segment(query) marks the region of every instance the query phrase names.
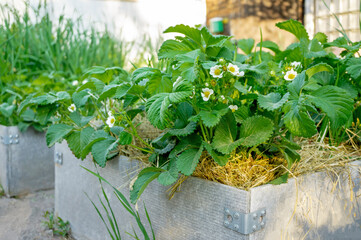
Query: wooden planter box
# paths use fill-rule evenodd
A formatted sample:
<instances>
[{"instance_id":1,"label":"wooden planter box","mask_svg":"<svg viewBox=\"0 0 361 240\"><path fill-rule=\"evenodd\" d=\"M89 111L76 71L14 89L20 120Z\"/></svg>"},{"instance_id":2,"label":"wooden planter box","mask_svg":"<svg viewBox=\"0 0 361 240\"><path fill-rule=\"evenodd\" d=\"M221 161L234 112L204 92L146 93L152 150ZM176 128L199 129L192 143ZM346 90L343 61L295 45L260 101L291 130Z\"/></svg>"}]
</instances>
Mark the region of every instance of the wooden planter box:
<instances>
[{"instance_id":1,"label":"wooden planter box","mask_svg":"<svg viewBox=\"0 0 361 240\"><path fill-rule=\"evenodd\" d=\"M9 197L36 191L54 188L54 148L48 148L45 139L45 133L40 133L31 128L24 132L20 132L17 127L6 127L0 125L0 182L4 189L5 193Z\"/></svg>"},{"instance_id":2,"label":"wooden planter box","mask_svg":"<svg viewBox=\"0 0 361 240\"><path fill-rule=\"evenodd\" d=\"M183 240L258 239L301 239L307 234L306 239L360 239L361 234L360 199L355 197L361 194L360 175L354 171L351 175L355 185L350 189L348 176L342 177L336 185L326 173L318 173L300 177L297 181L291 178L286 184L278 185L264 185L247 191L197 178L190 178L181 185L181 191L175 194L173 200L168 200L167 191L168 187L164 187L155 181L149 185L143 194L139 202L139 211L145 224L147 223L142 207L144 202L150 215L157 240ZM100 207L97 196L101 194L98 179L80 167L81 165L94 171L96 168L89 158L82 162L74 157L64 141L62 144L56 144L55 151L62 156L62 164L56 164L55 197L55 209L57 214L65 220L69 220L75 239L86 239L99 240L110 239L103 224L85 193ZM108 180L124 194L129 197L129 183L138 162L129 160L125 157L120 157L109 162L105 168L97 168L101 176ZM122 232L132 232L132 225L136 229L136 223L124 209L112 193L111 189L104 185L108 194ZM123 239L131 239L128 235L123 234Z\"/></svg>"}]
</instances>

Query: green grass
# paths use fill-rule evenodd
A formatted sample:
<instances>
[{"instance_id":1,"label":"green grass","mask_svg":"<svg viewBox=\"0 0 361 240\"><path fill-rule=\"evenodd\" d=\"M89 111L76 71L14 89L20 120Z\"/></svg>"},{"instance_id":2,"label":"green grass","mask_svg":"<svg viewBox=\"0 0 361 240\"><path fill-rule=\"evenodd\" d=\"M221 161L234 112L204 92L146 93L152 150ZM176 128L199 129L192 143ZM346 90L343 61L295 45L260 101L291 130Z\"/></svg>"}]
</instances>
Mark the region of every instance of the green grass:
<instances>
[{"instance_id":1,"label":"green grass","mask_svg":"<svg viewBox=\"0 0 361 240\"><path fill-rule=\"evenodd\" d=\"M122 42L116 39L106 30L102 33L93 29L82 29L82 21L80 17L77 21L69 19L62 15L56 21L52 21L50 17L52 13L47 4L40 4L34 9L26 3L25 13L22 14L16 9L7 5L0 5L0 12L3 19L3 23L0 27L0 47L1 51L0 58L2 73L13 74L21 74L27 77L32 77L40 74L44 71L51 72L51 71L63 74L67 77L80 74L86 69L94 65L111 66L123 66L124 62L123 46Z\"/></svg>"},{"instance_id":2,"label":"green grass","mask_svg":"<svg viewBox=\"0 0 361 240\"><path fill-rule=\"evenodd\" d=\"M57 236L61 236L67 238L71 237L70 236L71 228L70 230L70 225L68 221L64 222L62 218L58 217L57 218L55 217L53 212L46 211L43 216L46 220L42 222L47 228L53 231L53 235Z\"/></svg>"},{"instance_id":3,"label":"green grass","mask_svg":"<svg viewBox=\"0 0 361 240\"><path fill-rule=\"evenodd\" d=\"M3 188L1 184L0 185L0 198L6 195L5 194L5 193Z\"/></svg>"}]
</instances>

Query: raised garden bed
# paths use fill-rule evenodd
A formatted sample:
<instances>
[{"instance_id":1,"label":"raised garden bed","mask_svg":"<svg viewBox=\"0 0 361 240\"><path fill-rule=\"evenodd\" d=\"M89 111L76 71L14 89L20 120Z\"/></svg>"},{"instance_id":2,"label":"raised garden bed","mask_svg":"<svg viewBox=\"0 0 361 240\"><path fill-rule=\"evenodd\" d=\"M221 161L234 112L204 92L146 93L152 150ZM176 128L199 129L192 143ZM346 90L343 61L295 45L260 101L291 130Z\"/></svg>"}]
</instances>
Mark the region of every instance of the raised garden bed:
<instances>
[{"instance_id":1,"label":"raised garden bed","mask_svg":"<svg viewBox=\"0 0 361 240\"><path fill-rule=\"evenodd\" d=\"M33 128L30 128L24 132L19 131L18 127L10 127L0 126L0 180L5 193L9 197L36 191L54 188L54 164L53 160L54 156L54 148L48 148L45 141L45 133L36 132Z\"/></svg>"},{"instance_id":2,"label":"raised garden bed","mask_svg":"<svg viewBox=\"0 0 361 240\"><path fill-rule=\"evenodd\" d=\"M157 239L279 239L284 238L301 239L305 236L309 239L358 239L361 234L361 200L355 196L360 196L360 175L350 167L350 174L343 175L338 179L323 172L306 175L293 179L289 179L288 183L279 185L265 185L246 191L214 182L192 177L186 180L172 200L168 199L168 187L164 187L156 182L152 182L145 191L138 202L139 208L145 204L150 216ZM65 142L55 145L55 151L63 157L56 166L55 197L55 206L57 214L64 219L70 221L73 234L77 239L83 239L102 240L107 239L107 231L85 193L98 204L97 197L101 192L98 179L79 166L83 166L96 172L94 165L89 157L82 162L75 158ZM105 168L97 168L101 176L108 180L129 198L129 183L135 173L137 161L129 161L127 157L121 157L108 162ZM136 229L136 224L131 217L123 208L109 188L104 185L114 211L122 231L132 232L132 225ZM145 220L144 211L140 210L141 217ZM125 239L131 239L128 235L124 234ZM361 164L356 160L355 165Z\"/></svg>"}]
</instances>

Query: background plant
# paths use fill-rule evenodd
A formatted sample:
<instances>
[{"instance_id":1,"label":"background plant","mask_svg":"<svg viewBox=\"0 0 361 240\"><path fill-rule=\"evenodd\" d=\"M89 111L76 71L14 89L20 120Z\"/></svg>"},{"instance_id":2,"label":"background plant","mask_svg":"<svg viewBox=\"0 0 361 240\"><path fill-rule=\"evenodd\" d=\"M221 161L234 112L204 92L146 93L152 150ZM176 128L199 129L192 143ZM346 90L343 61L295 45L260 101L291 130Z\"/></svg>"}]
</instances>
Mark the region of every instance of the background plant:
<instances>
[{"instance_id":1,"label":"background plant","mask_svg":"<svg viewBox=\"0 0 361 240\"><path fill-rule=\"evenodd\" d=\"M25 2L26 7L23 15L13 7L6 5L0 5L2 22L0 26L0 46L1 50L0 57L0 124L8 126L17 125L24 131L29 125L33 125L37 130L42 130L52 121L45 117L43 109L30 109L21 115L17 114L17 107L27 96L51 92L55 94L60 91L67 91L71 94L81 82L80 78L85 70L93 66L99 66L110 67L114 66L123 67L127 57L134 43L124 43L116 38L106 30L103 33L92 28L84 30L82 19L75 20L69 19L62 15L56 20L51 19L52 12L45 2L34 8ZM146 44L141 48L133 62L134 65L147 64L157 65L157 61L152 60L152 46L149 38ZM143 59L147 56L151 59Z\"/></svg>"}]
</instances>

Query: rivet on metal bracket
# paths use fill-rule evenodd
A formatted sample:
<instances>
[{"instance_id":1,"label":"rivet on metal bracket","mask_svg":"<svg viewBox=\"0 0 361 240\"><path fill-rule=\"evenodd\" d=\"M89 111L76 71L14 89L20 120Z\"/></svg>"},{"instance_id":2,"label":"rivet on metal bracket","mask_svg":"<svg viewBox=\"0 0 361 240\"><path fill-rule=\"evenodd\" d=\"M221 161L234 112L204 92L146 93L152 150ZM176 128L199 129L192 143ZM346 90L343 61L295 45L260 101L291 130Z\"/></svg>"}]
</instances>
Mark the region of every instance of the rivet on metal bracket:
<instances>
[{"instance_id":1,"label":"rivet on metal bracket","mask_svg":"<svg viewBox=\"0 0 361 240\"><path fill-rule=\"evenodd\" d=\"M63 163L63 154L60 152L56 152L55 155L54 160L55 164L57 164L62 165Z\"/></svg>"},{"instance_id":2,"label":"rivet on metal bracket","mask_svg":"<svg viewBox=\"0 0 361 240\"><path fill-rule=\"evenodd\" d=\"M263 208L257 211L249 213L248 214L234 211L232 209L226 208L224 210L224 226L228 228L238 232L242 234L250 234L256 231L260 230L265 227L266 219L266 210L267 209Z\"/></svg>"}]
</instances>

